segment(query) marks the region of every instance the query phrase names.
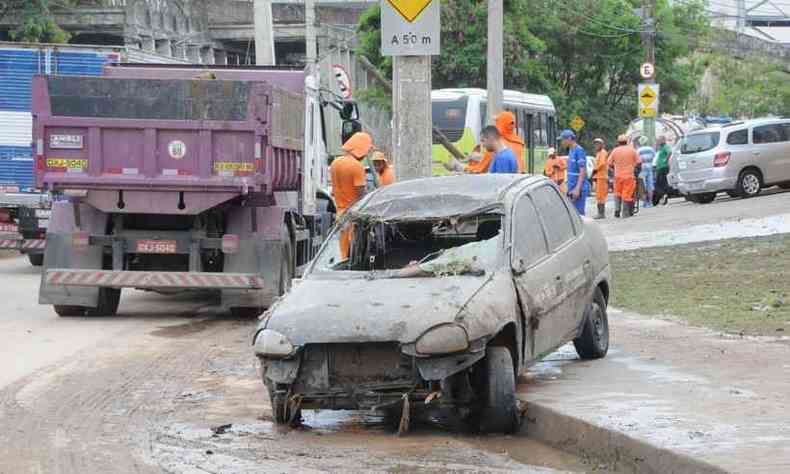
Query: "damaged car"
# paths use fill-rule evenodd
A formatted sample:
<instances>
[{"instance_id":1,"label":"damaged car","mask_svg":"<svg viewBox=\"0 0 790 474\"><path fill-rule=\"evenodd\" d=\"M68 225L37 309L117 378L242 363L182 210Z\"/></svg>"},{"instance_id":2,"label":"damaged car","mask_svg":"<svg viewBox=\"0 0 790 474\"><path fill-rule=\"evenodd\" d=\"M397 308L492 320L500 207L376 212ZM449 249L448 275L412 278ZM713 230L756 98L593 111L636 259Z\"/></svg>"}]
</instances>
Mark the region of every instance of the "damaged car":
<instances>
[{"instance_id":1,"label":"damaged car","mask_svg":"<svg viewBox=\"0 0 790 474\"><path fill-rule=\"evenodd\" d=\"M581 219L555 185L545 177L495 174L425 178L393 184L368 194L345 213L301 280L262 317L253 340L254 353L259 359L263 381L269 393L276 423L298 422L301 409L366 409L390 411L407 421L413 410L447 409L486 432L512 432L518 429L522 414L516 392L516 379L527 367L571 340L583 360L605 357L609 343L607 309L610 287L610 271L606 241L592 220ZM341 259L340 244L350 240L349 258Z\"/></svg>"}]
</instances>

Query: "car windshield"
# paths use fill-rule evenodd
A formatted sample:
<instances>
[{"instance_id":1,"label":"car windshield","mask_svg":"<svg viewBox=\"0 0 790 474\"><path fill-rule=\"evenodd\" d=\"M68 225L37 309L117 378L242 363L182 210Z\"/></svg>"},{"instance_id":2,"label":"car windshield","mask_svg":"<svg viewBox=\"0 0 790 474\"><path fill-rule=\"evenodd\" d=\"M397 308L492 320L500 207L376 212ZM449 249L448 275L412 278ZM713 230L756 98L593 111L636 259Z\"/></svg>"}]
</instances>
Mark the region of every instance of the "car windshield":
<instances>
[{"instance_id":1,"label":"car windshield","mask_svg":"<svg viewBox=\"0 0 790 474\"><path fill-rule=\"evenodd\" d=\"M681 146L681 154L690 154L702 152L712 149L719 144L720 136L720 132L716 131L717 132L700 133L686 136Z\"/></svg>"},{"instance_id":2,"label":"car windshield","mask_svg":"<svg viewBox=\"0 0 790 474\"><path fill-rule=\"evenodd\" d=\"M452 275L472 275L481 276L495 267L501 246L501 217L497 214L484 214L462 219L442 219L426 221L391 223L373 223L360 220L351 220L345 228L352 228L350 258L341 260L340 247L341 231L337 229L316 259L312 271L325 272L367 272L378 277L387 278L410 277L438 277Z\"/></svg>"}]
</instances>

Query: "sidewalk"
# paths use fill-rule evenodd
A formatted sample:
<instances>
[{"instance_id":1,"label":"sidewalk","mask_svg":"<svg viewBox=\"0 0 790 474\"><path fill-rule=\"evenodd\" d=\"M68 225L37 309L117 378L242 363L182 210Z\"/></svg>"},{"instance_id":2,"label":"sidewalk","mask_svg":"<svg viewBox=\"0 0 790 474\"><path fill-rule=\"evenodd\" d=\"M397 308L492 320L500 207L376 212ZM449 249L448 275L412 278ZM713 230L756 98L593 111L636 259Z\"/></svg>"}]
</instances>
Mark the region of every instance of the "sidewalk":
<instances>
[{"instance_id":1,"label":"sidewalk","mask_svg":"<svg viewBox=\"0 0 790 474\"><path fill-rule=\"evenodd\" d=\"M719 472L790 473L790 338L748 338L726 335L665 320L638 316L609 309L611 344L609 356L599 361L579 361L571 344L564 347L533 368L526 383L519 388L528 406L527 418L556 423L549 430L534 421L526 425L527 433L577 453L607 457L616 465L644 472Z\"/></svg>"}]
</instances>

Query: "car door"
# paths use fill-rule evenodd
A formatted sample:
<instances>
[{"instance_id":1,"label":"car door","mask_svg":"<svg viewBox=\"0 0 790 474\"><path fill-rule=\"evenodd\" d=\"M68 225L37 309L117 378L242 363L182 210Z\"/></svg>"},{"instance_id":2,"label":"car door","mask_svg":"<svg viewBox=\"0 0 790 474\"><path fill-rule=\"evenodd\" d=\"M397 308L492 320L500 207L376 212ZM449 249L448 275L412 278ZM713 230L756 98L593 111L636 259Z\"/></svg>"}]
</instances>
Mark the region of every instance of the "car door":
<instances>
[{"instance_id":1,"label":"car door","mask_svg":"<svg viewBox=\"0 0 790 474\"><path fill-rule=\"evenodd\" d=\"M552 184L545 184L530 190L526 196L533 205L543 233L546 253L546 257L536 258L540 253L539 239L534 237L533 247L539 250L523 247L530 242L528 229L514 217L515 239L524 238L523 242L514 239L513 246L517 249L520 245L519 258L514 262L517 284L522 301L529 311L529 325L532 336L531 341L533 358L544 355L573 337L580 326L589 294L591 268L588 249L580 237L582 227L575 222L568 204ZM530 211L525 201L520 201L514 209L526 216Z\"/></svg>"},{"instance_id":2,"label":"car door","mask_svg":"<svg viewBox=\"0 0 790 474\"><path fill-rule=\"evenodd\" d=\"M779 182L788 178L783 177L788 173L784 169L785 157L781 156L786 146L784 134L785 131L781 124L767 124L753 127L752 135L754 163L762 170L763 176L763 182L767 184Z\"/></svg>"}]
</instances>

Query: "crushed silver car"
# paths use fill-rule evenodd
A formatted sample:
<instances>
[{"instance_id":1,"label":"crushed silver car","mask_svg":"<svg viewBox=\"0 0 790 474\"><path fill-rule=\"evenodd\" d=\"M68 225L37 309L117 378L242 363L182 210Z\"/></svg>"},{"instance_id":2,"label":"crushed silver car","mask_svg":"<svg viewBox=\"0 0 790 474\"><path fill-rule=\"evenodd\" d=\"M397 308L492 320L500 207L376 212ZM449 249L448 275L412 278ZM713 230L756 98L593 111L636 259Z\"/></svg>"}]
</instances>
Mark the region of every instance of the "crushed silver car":
<instances>
[{"instance_id":1,"label":"crushed silver car","mask_svg":"<svg viewBox=\"0 0 790 474\"><path fill-rule=\"evenodd\" d=\"M516 395L516 379L529 365L572 340L581 359L605 357L609 344L607 309L610 287L610 272L606 242L594 223L580 218L552 182L543 177L518 175L466 175L412 180L384 187L366 196L344 215L302 279L264 315L252 342L272 404L276 423L291 423L299 419L301 409L371 409L395 412L408 421L410 410L446 409L490 432L512 432L520 426L521 412ZM340 233L344 228L353 232L349 259L340 260Z\"/></svg>"}]
</instances>

